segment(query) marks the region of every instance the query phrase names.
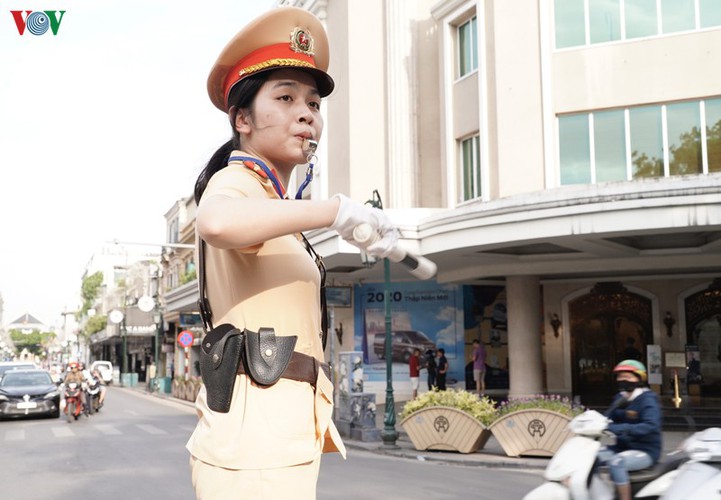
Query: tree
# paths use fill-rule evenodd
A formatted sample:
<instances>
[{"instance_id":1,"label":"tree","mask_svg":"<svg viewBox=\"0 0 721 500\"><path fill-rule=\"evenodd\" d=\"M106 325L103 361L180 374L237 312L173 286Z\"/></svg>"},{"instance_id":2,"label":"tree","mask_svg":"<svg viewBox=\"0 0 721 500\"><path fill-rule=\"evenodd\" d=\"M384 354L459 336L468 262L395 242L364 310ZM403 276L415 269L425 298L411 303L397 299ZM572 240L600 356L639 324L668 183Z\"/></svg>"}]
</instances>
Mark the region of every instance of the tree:
<instances>
[{"instance_id":1,"label":"tree","mask_svg":"<svg viewBox=\"0 0 721 500\"><path fill-rule=\"evenodd\" d=\"M30 333L25 333L16 329L10 330L10 337L17 351L21 351L25 349L29 352L35 355L41 355L52 343L56 339L56 334L52 332L41 332L38 330L34 330Z\"/></svg>"},{"instance_id":2,"label":"tree","mask_svg":"<svg viewBox=\"0 0 721 500\"><path fill-rule=\"evenodd\" d=\"M103 280L103 273L99 271L89 276L87 276L82 280L81 291L82 305L76 316L78 320L84 317L88 318L83 327L80 334L86 338L95 333L104 329L107 324L107 316L103 315L96 315L88 317L88 313L93 307L98 297Z\"/></svg>"},{"instance_id":3,"label":"tree","mask_svg":"<svg viewBox=\"0 0 721 500\"><path fill-rule=\"evenodd\" d=\"M89 317L84 326L82 332L84 336L88 337L93 334L102 330L107 326L107 315L94 315L96 316Z\"/></svg>"},{"instance_id":4,"label":"tree","mask_svg":"<svg viewBox=\"0 0 721 500\"><path fill-rule=\"evenodd\" d=\"M81 317L86 316L88 312L93 306L98 296L99 289L102 285L103 279L103 273L99 271L83 279L81 287L81 297L83 302L80 311L78 311L78 320Z\"/></svg>"}]
</instances>

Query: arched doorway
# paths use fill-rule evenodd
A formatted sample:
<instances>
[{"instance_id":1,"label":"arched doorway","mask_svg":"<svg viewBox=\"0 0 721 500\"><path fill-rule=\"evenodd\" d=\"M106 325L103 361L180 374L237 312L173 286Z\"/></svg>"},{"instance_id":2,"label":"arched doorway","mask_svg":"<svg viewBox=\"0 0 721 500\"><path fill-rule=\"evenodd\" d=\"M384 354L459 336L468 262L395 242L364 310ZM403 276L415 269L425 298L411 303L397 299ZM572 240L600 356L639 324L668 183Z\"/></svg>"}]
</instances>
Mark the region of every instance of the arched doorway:
<instances>
[{"instance_id":1,"label":"arched doorway","mask_svg":"<svg viewBox=\"0 0 721 500\"><path fill-rule=\"evenodd\" d=\"M716 278L709 287L686 297L684 301L686 323L687 345L696 346L699 359L689 360L689 383L694 370L698 375L693 378L700 383L701 395L709 397L721 397L721 278ZM693 370L691 362L695 364Z\"/></svg>"},{"instance_id":2,"label":"arched doorway","mask_svg":"<svg viewBox=\"0 0 721 500\"><path fill-rule=\"evenodd\" d=\"M581 397L581 403L588 406L607 406L615 392L614 382L611 372L616 363L624 359L634 358L646 363L646 345L653 342L652 302L649 298L629 291L620 282L596 283L588 293L568 301L572 352L573 394Z\"/></svg>"}]
</instances>

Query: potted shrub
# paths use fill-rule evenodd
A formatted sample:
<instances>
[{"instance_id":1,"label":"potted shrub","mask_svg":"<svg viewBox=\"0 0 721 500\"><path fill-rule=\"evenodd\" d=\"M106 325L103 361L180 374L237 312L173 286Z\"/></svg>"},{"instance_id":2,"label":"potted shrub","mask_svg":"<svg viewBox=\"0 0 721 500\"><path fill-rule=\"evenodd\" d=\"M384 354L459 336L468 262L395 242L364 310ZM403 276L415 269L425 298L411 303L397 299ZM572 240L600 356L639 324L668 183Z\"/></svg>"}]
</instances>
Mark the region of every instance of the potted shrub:
<instances>
[{"instance_id":1,"label":"potted shrub","mask_svg":"<svg viewBox=\"0 0 721 500\"><path fill-rule=\"evenodd\" d=\"M558 449L572 434L567 425L573 417L583 412L584 408L573 404L569 398L556 395L537 395L526 398L512 398L500 404L497 410L497 419L488 427L494 436L508 456L528 455L549 457L554 455Z\"/></svg>"},{"instance_id":2,"label":"potted shrub","mask_svg":"<svg viewBox=\"0 0 721 500\"><path fill-rule=\"evenodd\" d=\"M449 390L445 391L432 391L425 393L406 403L401 413L401 425L408 435L416 450L433 450L456 451L463 453L471 453L483 448L491 434L487 427L495 418L496 410L492 401L485 397L480 399L476 394L461 390Z\"/></svg>"},{"instance_id":3,"label":"potted shrub","mask_svg":"<svg viewBox=\"0 0 721 500\"><path fill-rule=\"evenodd\" d=\"M180 399L184 399L184 379L181 375L176 375L172 382L171 391L171 395L176 398Z\"/></svg>"}]
</instances>

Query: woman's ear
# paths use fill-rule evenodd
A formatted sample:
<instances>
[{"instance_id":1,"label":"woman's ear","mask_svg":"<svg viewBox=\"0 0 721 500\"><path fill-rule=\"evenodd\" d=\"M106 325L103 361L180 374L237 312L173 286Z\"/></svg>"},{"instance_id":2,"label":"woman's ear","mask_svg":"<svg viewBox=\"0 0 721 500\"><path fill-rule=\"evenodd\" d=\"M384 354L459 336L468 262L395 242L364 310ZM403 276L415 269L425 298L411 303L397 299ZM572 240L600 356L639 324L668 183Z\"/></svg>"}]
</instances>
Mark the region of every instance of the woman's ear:
<instances>
[{"instance_id":1,"label":"woman's ear","mask_svg":"<svg viewBox=\"0 0 721 500\"><path fill-rule=\"evenodd\" d=\"M243 110L232 107L230 110L230 114L234 129L241 135L246 135L250 133L251 129L251 121L249 115Z\"/></svg>"}]
</instances>

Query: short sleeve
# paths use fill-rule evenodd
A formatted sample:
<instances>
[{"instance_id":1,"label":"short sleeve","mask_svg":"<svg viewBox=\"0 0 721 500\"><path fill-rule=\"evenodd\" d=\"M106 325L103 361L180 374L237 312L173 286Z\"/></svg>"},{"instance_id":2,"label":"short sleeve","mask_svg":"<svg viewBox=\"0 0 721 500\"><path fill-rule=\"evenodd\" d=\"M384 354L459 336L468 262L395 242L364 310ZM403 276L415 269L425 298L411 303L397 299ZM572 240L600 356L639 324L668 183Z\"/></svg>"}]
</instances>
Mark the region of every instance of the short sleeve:
<instances>
[{"instance_id":1,"label":"short sleeve","mask_svg":"<svg viewBox=\"0 0 721 500\"><path fill-rule=\"evenodd\" d=\"M213 175L207 185L200 202L202 204L203 200L211 196L218 195L226 196L232 198L250 198L267 199L273 197L274 192L269 193L264 181L255 173L244 166L239 164L230 164ZM257 253L263 245L263 242L255 245L236 250L237 251L250 254Z\"/></svg>"},{"instance_id":2,"label":"short sleeve","mask_svg":"<svg viewBox=\"0 0 721 500\"><path fill-rule=\"evenodd\" d=\"M269 198L268 194L261 180L256 174L245 167L240 165L231 164L214 174L208 183L203 195L203 198L215 195L222 195L237 198Z\"/></svg>"}]
</instances>

